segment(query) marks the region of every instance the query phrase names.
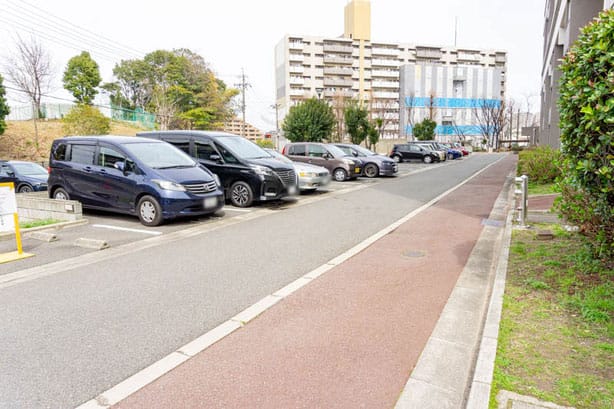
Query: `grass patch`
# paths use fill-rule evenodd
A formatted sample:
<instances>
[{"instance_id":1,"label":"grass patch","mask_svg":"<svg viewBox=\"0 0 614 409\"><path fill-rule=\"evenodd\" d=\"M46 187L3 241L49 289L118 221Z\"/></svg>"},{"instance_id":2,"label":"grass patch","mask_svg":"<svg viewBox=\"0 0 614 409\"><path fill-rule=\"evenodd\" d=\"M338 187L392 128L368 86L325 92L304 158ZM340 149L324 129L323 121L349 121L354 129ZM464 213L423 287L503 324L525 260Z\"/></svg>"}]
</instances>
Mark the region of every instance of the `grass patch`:
<instances>
[{"instance_id":1,"label":"grass patch","mask_svg":"<svg viewBox=\"0 0 614 409\"><path fill-rule=\"evenodd\" d=\"M580 409L611 409L614 405L614 272L592 258L581 236L566 231L557 225L540 225L531 231L525 230L514 231L511 243L506 286L490 404L490 408L496 408L496 394L503 389ZM535 230L545 228L554 231L555 239L547 242L535 240Z\"/></svg>"},{"instance_id":2,"label":"grass patch","mask_svg":"<svg viewBox=\"0 0 614 409\"><path fill-rule=\"evenodd\" d=\"M30 228L45 226L58 223L60 222L60 220L52 219L40 219L42 220L37 220L25 222L20 222L19 225L21 229L25 229Z\"/></svg>"},{"instance_id":3,"label":"grass patch","mask_svg":"<svg viewBox=\"0 0 614 409\"><path fill-rule=\"evenodd\" d=\"M551 183L541 184L533 182L529 182L528 187L528 195L540 195L549 194L560 193L560 190L558 190L555 183Z\"/></svg>"}]
</instances>

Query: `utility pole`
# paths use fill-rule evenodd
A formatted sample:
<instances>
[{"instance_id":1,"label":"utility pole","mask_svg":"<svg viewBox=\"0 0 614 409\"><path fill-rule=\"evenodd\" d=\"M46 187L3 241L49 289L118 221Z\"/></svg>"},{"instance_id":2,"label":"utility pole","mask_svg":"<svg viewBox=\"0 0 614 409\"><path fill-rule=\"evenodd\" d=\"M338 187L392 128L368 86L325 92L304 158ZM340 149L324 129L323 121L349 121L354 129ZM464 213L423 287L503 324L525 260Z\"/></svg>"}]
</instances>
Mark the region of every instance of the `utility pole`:
<instances>
[{"instance_id":1,"label":"utility pole","mask_svg":"<svg viewBox=\"0 0 614 409\"><path fill-rule=\"evenodd\" d=\"M241 91L242 99L241 97L241 101L242 123L242 135L240 136L246 137L246 119L245 115L246 111L246 107L245 98L246 88L252 86L246 82L246 76L242 67L241 74L241 81L239 84L235 84L235 86L239 87Z\"/></svg>"},{"instance_id":2,"label":"utility pole","mask_svg":"<svg viewBox=\"0 0 614 409\"><path fill-rule=\"evenodd\" d=\"M276 150L279 150L279 118L278 114L279 112L279 108L282 106L278 103L276 103L270 106L275 109L275 116L276 120L275 121L276 127L276 131L275 144Z\"/></svg>"}]
</instances>

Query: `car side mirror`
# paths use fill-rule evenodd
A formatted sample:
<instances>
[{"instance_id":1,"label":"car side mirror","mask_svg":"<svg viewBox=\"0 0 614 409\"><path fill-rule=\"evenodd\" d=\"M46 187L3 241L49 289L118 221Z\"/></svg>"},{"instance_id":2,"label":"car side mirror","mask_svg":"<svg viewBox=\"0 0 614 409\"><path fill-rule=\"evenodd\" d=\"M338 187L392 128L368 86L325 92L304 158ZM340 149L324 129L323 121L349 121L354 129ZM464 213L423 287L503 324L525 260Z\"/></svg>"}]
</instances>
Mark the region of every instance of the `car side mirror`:
<instances>
[{"instance_id":1,"label":"car side mirror","mask_svg":"<svg viewBox=\"0 0 614 409\"><path fill-rule=\"evenodd\" d=\"M117 169L123 173L125 172L125 162L121 161L118 161L113 164L114 168Z\"/></svg>"},{"instance_id":2,"label":"car side mirror","mask_svg":"<svg viewBox=\"0 0 614 409\"><path fill-rule=\"evenodd\" d=\"M13 177L15 176L15 172L11 171L7 171L7 176L9 177Z\"/></svg>"},{"instance_id":3,"label":"car side mirror","mask_svg":"<svg viewBox=\"0 0 614 409\"><path fill-rule=\"evenodd\" d=\"M222 162L221 157L222 156L215 154L213 154L208 158L212 161L216 161L214 162L220 163Z\"/></svg>"},{"instance_id":4,"label":"car side mirror","mask_svg":"<svg viewBox=\"0 0 614 409\"><path fill-rule=\"evenodd\" d=\"M332 156L329 152L325 152L322 156L324 159L328 159L327 160L332 158Z\"/></svg>"},{"instance_id":5,"label":"car side mirror","mask_svg":"<svg viewBox=\"0 0 614 409\"><path fill-rule=\"evenodd\" d=\"M354 157L358 157L359 156L357 152L353 151L352 154Z\"/></svg>"}]
</instances>

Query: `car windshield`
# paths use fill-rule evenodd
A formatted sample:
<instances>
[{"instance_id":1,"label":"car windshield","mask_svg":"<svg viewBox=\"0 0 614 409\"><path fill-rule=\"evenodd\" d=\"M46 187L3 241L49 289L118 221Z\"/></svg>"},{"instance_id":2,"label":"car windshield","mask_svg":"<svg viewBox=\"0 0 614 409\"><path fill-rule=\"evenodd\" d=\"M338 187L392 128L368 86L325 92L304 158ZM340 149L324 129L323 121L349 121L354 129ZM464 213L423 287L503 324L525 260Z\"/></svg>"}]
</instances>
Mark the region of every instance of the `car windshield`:
<instances>
[{"instance_id":1,"label":"car windshield","mask_svg":"<svg viewBox=\"0 0 614 409\"><path fill-rule=\"evenodd\" d=\"M370 156L377 155L376 153L368 149L357 145L353 148L357 151L362 155L366 156Z\"/></svg>"},{"instance_id":2,"label":"car windshield","mask_svg":"<svg viewBox=\"0 0 614 409\"><path fill-rule=\"evenodd\" d=\"M270 154L273 158L279 160L283 162L292 164L293 162L288 158L282 154L275 150L271 149L265 149L266 152Z\"/></svg>"},{"instance_id":3,"label":"car windshield","mask_svg":"<svg viewBox=\"0 0 614 409\"><path fill-rule=\"evenodd\" d=\"M248 159L266 158L271 157L265 150L254 143L242 137L238 136L233 136L229 137L220 138L220 140L227 148L229 150L238 157Z\"/></svg>"},{"instance_id":4,"label":"car windshield","mask_svg":"<svg viewBox=\"0 0 614 409\"><path fill-rule=\"evenodd\" d=\"M12 165L16 172L17 173L23 175L48 175L47 170L41 166L35 163L13 163Z\"/></svg>"},{"instance_id":5,"label":"car windshield","mask_svg":"<svg viewBox=\"0 0 614 409\"><path fill-rule=\"evenodd\" d=\"M189 156L182 151L167 143L155 142L140 143L127 143L122 145L124 149L148 167L159 169L172 168L193 167L197 165Z\"/></svg>"},{"instance_id":6,"label":"car windshield","mask_svg":"<svg viewBox=\"0 0 614 409\"><path fill-rule=\"evenodd\" d=\"M330 153L335 157L337 158L340 157L348 156L345 152L336 146L332 145L327 145L327 148Z\"/></svg>"}]
</instances>

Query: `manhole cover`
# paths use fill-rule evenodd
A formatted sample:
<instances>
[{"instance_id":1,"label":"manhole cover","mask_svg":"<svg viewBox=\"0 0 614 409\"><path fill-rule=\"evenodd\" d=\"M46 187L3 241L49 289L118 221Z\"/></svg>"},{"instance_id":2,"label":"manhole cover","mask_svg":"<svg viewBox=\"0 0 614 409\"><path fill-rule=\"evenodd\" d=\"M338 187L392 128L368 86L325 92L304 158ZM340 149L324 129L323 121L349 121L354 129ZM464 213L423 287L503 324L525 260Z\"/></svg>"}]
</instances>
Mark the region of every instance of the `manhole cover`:
<instances>
[{"instance_id":1,"label":"manhole cover","mask_svg":"<svg viewBox=\"0 0 614 409\"><path fill-rule=\"evenodd\" d=\"M402 254L406 257L416 258L423 257L427 254L426 253L425 251L417 250L410 250L405 252Z\"/></svg>"}]
</instances>

